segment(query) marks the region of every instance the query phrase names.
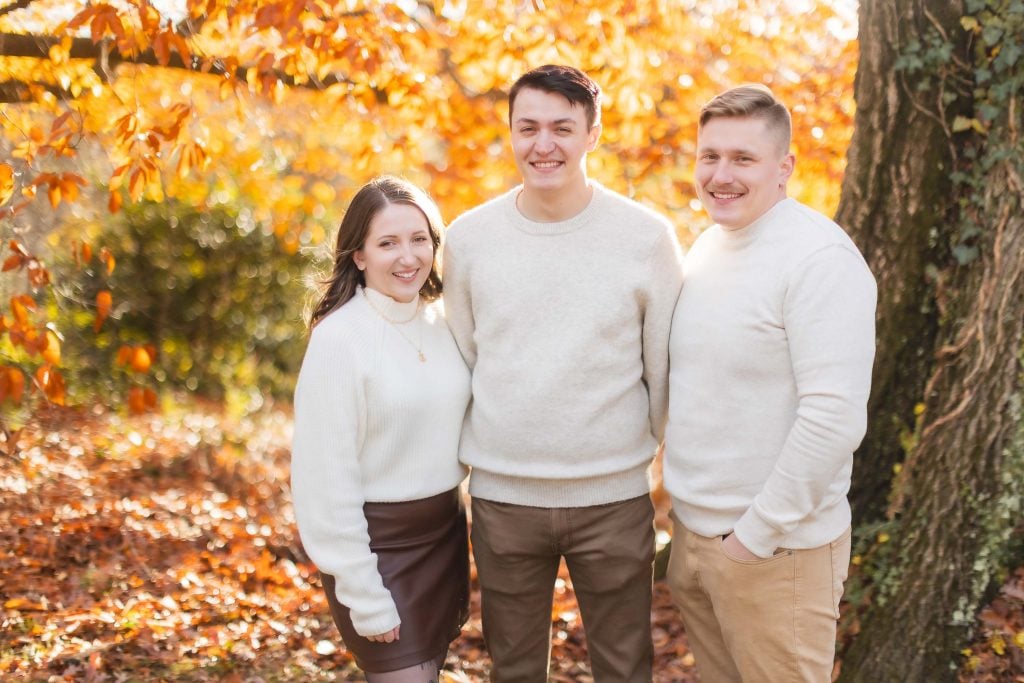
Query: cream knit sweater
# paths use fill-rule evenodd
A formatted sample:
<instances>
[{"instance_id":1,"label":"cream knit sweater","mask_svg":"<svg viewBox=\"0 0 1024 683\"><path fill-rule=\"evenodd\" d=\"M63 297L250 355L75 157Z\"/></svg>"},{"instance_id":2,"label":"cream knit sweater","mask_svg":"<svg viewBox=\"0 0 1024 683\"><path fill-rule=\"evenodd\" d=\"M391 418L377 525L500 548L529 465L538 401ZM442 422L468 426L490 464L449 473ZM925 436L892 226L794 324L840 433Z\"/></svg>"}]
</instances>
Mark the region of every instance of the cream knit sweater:
<instances>
[{"instance_id":1,"label":"cream knit sweater","mask_svg":"<svg viewBox=\"0 0 1024 683\"><path fill-rule=\"evenodd\" d=\"M470 494L487 500L546 508L591 506L626 500L649 492L648 469L663 433L667 407L668 333L681 279L680 252L672 226L664 217L592 181L593 198L583 212L564 222L538 223L524 218L514 204L519 187L461 216L450 226L444 260L446 303L450 327L472 372L473 398L464 430L459 458L472 467Z\"/></svg>"},{"instance_id":2,"label":"cream knit sweater","mask_svg":"<svg viewBox=\"0 0 1024 683\"><path fill-rule=\"evenodd\" d=\"M791 199L784 199L748 227L729 232L715 225L700 236L687 255L682 289L672 327L669 424L666 432L664 478L677 517L690 530L708 537L735 531L737 537L753 554L769 558L777 547L812 548L834 541L851 522L847 498L855 449L863 438L874 350L875 282L862 256L844 231L825 216Z\"/></svg>"},{"instance_id":3,"label":"cream knit sweater","mask_svg":"<svg viewBox=\"0 0 1024 683\"><path fill-rule=\"evenodd\" d=\"M361 636L388 632L400 623L398 612L378 572L376 555L370 551L366 520L362 511L364 502L392 502L422 499L452 489L465 478L465 470L457 459L460 431L469 398L469 375L445 322L440 302L418 308L420 301L404 304L367 288L325 318L313 329L296 386L291 482L296 520L303 546L320 570L335 577L337 600L351 609L352 625ZM368 304L367 297L390 319L411 321L397 325L387 322ZM421 335L426 362L420 362L416 350Z\"/></svg>"}]
</instances>

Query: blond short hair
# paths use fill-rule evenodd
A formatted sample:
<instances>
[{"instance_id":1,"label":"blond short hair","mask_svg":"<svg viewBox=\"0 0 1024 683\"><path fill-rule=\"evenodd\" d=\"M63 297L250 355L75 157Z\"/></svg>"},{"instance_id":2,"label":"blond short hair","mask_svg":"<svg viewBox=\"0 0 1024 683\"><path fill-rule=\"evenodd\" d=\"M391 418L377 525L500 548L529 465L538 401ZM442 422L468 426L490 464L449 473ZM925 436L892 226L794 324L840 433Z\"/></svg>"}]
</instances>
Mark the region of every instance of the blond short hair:
<instances>
[{"instance_id":1,"label":"blond short hair","mask_svg":"<svg viewBox=\"0 0 1024 683\"><path fill-rule=\"evenodd\" d=\"M789 149L792 133L791 117L787 108L777 99L769 88L760 84L749 84L736 87L721 93L703 105L700 111L699 128L703 128L706 123L715 118L759 118L764 120L769 130L775 132L779 139L784 152Z\"/></svg>"}]
</instances>

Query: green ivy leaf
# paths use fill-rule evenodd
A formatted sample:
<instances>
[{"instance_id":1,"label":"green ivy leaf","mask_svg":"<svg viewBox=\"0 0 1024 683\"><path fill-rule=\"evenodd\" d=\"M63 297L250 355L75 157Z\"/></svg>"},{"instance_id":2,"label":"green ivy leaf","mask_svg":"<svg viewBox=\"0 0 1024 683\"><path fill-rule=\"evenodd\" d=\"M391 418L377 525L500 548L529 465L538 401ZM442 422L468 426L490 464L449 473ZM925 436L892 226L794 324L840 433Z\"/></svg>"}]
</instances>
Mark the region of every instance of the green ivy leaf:
<instances>
[{"instance_id":1,"label":"green ivy leaf","mask_svg":"<svg viewBox=\"0 0 1024 683\"><path fill-rule=\"evenodd\" d=\"M1003 36L1004 32L1003 28L990 24L985 26L982 32L982 38L985 44L989 46L993 46L997 44Z\"/></svg>"},{"instance_id":2,"label":"green ivy leaf","mask_svg":"<svg viewBox=\"0 0 1024 683\"><path fill-rule=\"evenodd\" d=\"M953 250L953 254L956 259L958 264L962 266L968 264L976 259L979 255L979 250L975 246L957 245Z\"/></svg>"}]
</instances>

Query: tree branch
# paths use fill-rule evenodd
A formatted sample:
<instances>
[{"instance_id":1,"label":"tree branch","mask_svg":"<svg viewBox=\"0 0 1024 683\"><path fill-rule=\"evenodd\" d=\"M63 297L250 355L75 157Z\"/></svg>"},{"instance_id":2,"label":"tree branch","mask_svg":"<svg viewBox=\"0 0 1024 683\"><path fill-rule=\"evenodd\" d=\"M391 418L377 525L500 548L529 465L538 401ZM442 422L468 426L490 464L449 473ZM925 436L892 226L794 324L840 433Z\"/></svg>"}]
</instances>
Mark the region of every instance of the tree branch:
<instances>
[{"instance_id":1,"label":"tree branch","mask_svg":"<svg viewBox=\"0 0 1024 683\"><path fill-rule=\"evenodd\" d=\"M113 42L95 43L90 38L73 38L69 50L69 58L99 60L104 56L104 46L108 46L107 63L111 68L124 63L186 70L217 75L229 75L239 81L246 82L249 67L241 66L229 73L219 60L193 56L189 64L185 64L178 52L171 53L168 65L161 64L152 49L136 54L122 54ZM42 59L49 59L49 48L60 43L60 39L52 36L22 34L0 33L0 57L20 57ZM293 76L277 70L272 70L274 77L289 87L299 87L318 90L337 84L354 85L354 81L342 75L331 74L322 79L310 74L309 80L299 83ZM386 92L376 88L378 97L386 99ZM10 100L1 101L21 101L20 99Z\"/></svg>"},{"instance_id":2,"label":"tree branch","mask_svg":"<svg viewBox=\"0 0 1024 683\"><path fill-rule=\"evenodd\" d=\"M9 5L0 8L0 17L20 9L24 9L34 2L36 0L17 0Z\"/></svg>"}]
</instances>

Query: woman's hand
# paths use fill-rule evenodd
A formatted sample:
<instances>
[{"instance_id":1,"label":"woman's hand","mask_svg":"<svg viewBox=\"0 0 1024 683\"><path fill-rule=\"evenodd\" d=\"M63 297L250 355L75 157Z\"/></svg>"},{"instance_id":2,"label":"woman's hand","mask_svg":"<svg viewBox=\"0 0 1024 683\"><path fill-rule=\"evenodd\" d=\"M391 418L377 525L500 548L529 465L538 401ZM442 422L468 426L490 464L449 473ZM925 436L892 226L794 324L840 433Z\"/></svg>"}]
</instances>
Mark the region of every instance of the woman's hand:
<instances>
[{"instance_id":1,"label":"woman's hand","mask_svg":"<svg viewBox=\"0 0 1024 683\"><path fill-rule=\"evenodd\" d=\"M399 634L400 626L397 626L389 632L366 637L369 641L376 642L390 643L399 640Z\"/></svg>"}]
</instances>

